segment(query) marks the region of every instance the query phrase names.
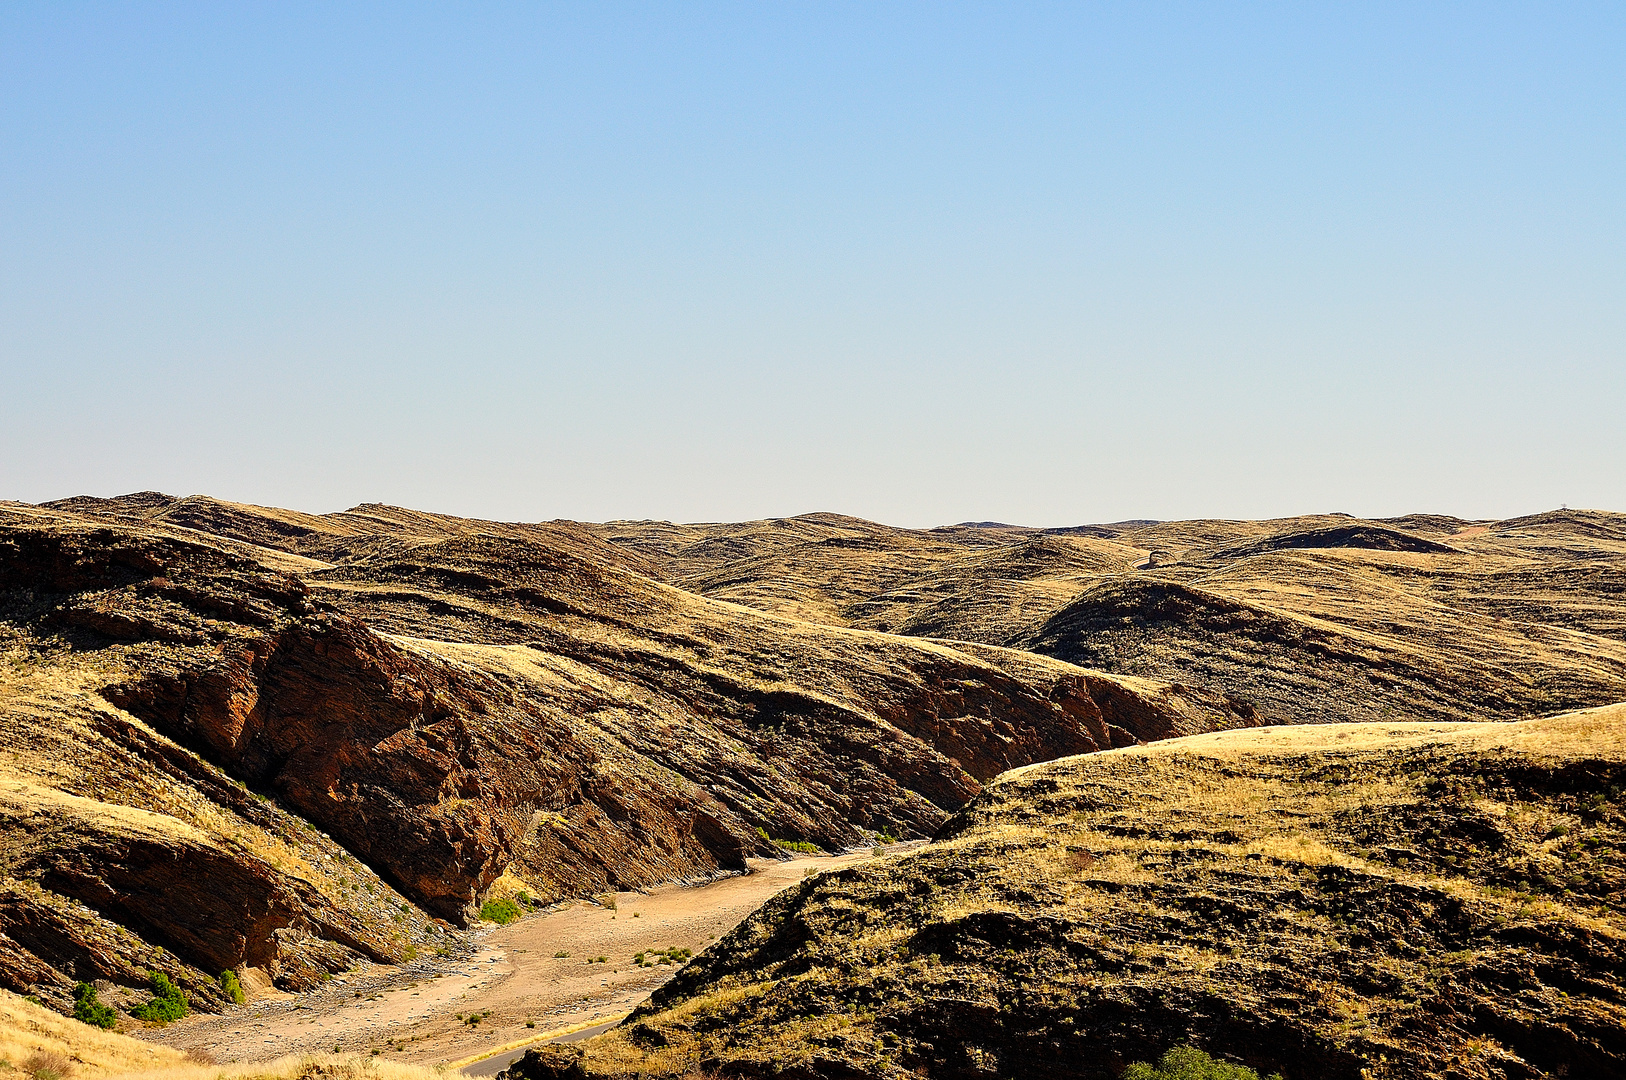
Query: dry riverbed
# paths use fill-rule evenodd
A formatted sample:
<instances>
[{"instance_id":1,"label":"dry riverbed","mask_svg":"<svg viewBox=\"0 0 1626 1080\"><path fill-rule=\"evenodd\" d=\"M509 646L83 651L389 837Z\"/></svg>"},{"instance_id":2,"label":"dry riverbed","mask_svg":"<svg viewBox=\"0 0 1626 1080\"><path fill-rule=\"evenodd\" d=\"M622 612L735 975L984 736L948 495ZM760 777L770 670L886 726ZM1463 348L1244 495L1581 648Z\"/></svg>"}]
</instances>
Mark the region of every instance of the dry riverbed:
<instances>
[{"instance_id":1,"label":"dry riverbed","mask_svg":"<svg viewBox=\"0 0 1626 1080\"><path fill-rule=\"evenodd\" d=\"M324 989L301 995L273 994L220 1016L197 1014L168 1026L133 1033L174 1048L207 1052L221 1062L266 1060L289 1054L323 1051L377 1052L391 1059L429 1065L459 1064L472 1075L490 1074L521 1052L519 1045L548 1038L596 1034L598 1026L622 1017L679 969L677 964L635 965L635 954L684 948L697 953L752 913L774 894L811 873L864 861L869 851L840 856L783 861L751 860L752 872L696 887L667 887L647 893L619 892L615 910L582 901L476 935L471 956L418 963L406 968L370 965L335 979Z\"/></svg>"}]
</instances>

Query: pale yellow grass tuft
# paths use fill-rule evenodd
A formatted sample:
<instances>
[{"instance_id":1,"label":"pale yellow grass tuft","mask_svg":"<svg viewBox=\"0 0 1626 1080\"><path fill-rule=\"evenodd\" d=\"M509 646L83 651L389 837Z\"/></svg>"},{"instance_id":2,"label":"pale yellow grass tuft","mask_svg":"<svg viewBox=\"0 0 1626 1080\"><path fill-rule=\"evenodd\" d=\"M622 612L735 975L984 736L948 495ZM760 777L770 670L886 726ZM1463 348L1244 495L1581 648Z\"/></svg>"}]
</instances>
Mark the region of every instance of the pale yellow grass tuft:
<instances>
[{"instance_id":1,"label":"pale yellow grass tuft","mask_svg":"<svg viewBox=\"0 0 1626 1080\"><path fill-rule=\"evenodd\" d=\"M31 1062L62 1080L243 1080L444 1080L444 1074L437 1070L360 1055L325 1055L291 1056L264 1063L218 1065L200 1061L181 1052L79 1022L0 989L0 1059L19 1073L34 1073Z\"/></svg>"},{"instance_id":2,"label":"pale yellow grass tuft","mask_svg":"<svg viewBox=\"0 0 1626 1080\"><path fill-rule=\"evenodd\" d=\"M177 1065L117 1074L119 1080L445 1080L446 1073L442 1070L355 1054L314 1054L310 1055L292 1055L267 1062L223 1065L211 1065L187 1061Z\"/></svg>"}]
</instances>

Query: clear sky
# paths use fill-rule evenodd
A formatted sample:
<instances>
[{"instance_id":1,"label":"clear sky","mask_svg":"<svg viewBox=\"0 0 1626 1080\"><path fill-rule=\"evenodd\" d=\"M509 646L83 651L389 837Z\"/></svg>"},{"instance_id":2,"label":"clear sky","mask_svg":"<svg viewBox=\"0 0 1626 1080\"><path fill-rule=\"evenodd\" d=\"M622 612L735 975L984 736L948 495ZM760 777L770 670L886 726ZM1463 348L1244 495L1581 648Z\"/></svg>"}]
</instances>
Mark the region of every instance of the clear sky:
<instances>
[{"instance_id":1,"label":"clear sky","mask_svg":"<svg viewBox=\"0 0 1626 1080\"><path fill-rule=\"evenodd\" d=\"M1481 518L1571 505L1626 510L1626 5L1610 4L599 4L73 4L54 1L0 8L0 498L31 500L152 488L325 511L369 500L495 518L732 520L830 509L908 526L986 519L1049 525L1132 518L1437 511Z\"/></svg>"}]
</instances>

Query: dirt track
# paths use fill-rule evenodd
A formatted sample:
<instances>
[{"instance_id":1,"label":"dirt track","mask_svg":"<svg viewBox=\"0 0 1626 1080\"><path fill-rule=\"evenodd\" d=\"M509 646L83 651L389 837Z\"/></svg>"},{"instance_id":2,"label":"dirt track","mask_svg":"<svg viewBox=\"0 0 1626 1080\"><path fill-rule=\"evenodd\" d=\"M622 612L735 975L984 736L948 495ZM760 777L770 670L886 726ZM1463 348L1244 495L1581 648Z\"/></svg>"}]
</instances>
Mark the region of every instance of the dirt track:
<instances>
[{"instance_id":1,"label":"dirt track","mask_svg":"<svg viewBox=\"0 0 1626 1080\"><path fill-rule=\"evenodd\" d=\"M582 901L481 934L471 958L401 968L377 966L334 979L327 989L304 995L274 994L222 1016L195 1015L167 1027L134 1034L178 1048L206 1051L222 1062L265 1060L288 1054L323 1050L378 1051L388 1058L432 1065L459 1063L517 1044L579 1029L625 1014L674 973L678 965L635 966L633 955L654 949L685 948L697 953L779 891L813 872L863 861L869 852L834 857L752 861L752 873L693 888L668 887L649 893L619 892L616 911ZM471 1064L472 1076L494 1071L495 1059ZM501 1059L518 1056L518 1049L504 1049ZM479 1013L482 1019L472 1026L464 1018Z\"/></svg>"}]
</instances>

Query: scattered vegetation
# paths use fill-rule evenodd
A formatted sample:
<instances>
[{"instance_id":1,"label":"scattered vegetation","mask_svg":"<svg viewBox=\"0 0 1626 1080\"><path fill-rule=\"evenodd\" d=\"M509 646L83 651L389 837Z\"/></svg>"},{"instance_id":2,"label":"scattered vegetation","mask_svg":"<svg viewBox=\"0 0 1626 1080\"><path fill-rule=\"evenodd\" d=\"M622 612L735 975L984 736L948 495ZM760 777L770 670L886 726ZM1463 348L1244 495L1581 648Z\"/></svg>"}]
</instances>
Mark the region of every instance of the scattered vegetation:
<instances>
[{"instance_id":1,"label":"scattered vegetation","mask_svg":"<svg viewBox=\"0 0 1626 1080\"><path fill-rule=\"evenodd\" d=\"M821 848L809 842L773 838L763 827L757 826L756 831L760 838L771 843L782 850L806 854L818 854L822 852Z\"/></svg>"},{"instance_id":2,"label":"scattered vegetation","mask_svg":"<svg viewBox=\"0 0 1626 1080\"><path fill-rule=\"evenodd\" d=\"M100 1002L96 989L88 983L80 982L74 986L74 1018L80 1021L104 1029L111 1029L116 1025L117 1015L114 1009Z\"/></svg>"},{"instance_id":3,"label":"scattered vegetation","mask_svg":"<svg viewBox=\"0 0 1626 1080\"><path fill-rule=\"evenodd\" d=\"M59 1051L43 1050L30 1055L23 1064L23 1071L35 1080L66 1080L72 1074L72 1066L68 1057Z\"/></svg>"},{"instance_id":4,"label":"scattered vegetation","mask_svg":"<svg viewBox=\"0 0 1626 1080\"><path fill-rule=\"evenodd\" d=\"M673 946L665 950L652 950L638 953L631 959L635 966L644 967L652 967L658 964L665 965L675 963L682 964L691 958L693 954L690 949Z\"/></svg>"},{"instance_id":5,"label":"scattered vegetation","mask_svg":"<svg viewBox=\"0 0 1626 1080\"><path fill-rule=\"evenodd\" d=\"M480 908L480 917L484 920L496 923L500 925L506 925L518 919L522 913L520 909L513 900L506 897L497 897L485 901Z\"/></svg>"},{"instance_id":6,"label":"scattered vegetation","mask_svg":"<svg viewBox=\"0 0 1626 1080\"><path fill-rule=\"evenodd\" d=\"M130 1015L138 1019L153 1023L168 1023L187 1015L189 1011L189 1002L184 992L162 972L153 971L148 973L153 997L147 1002L130 1009Z\"/></svg>"},{"instance_id":7,"label":"scattered vegetation","mask_svg":"<svg viewBox=\"0 0 1626 1080\"><path fill-rule=\"evenodd\" d=\"M781 839L777 839L773 841L776 846L784 850L804 854L820 854L823 850L813 843L805 841L793 841Z\"/></svg>"},{"instance_id":8,"label":"scattered vegetation","mask_svg":"<svg viewBox=\"0 0 1626 1080\"><path fill-rule=\"evenodd\" d=\"M1122 1073L1123 1080L1260 1080L1258 1072L1250 1068L1217 1060L1206 1053L1191 1046L1177 1046L1165 1052L1156 1065L1140 1062L1131 1065ZM1272 1074L1264 1080L1282 1080L1281 1074Z\"/></svg>"},{"instance_id":9,"label":"scattered vegetation","mask_svg":"<svg viewBox=\"0 0 1626 1080\"><path fill-rule=\"evenodd\" d=\"M217 980L220 987L233 1003L241 1005L246 1001L246 996L239 980L232 970L226 969L221 972Z\"/></svg>"}]
</instances>

